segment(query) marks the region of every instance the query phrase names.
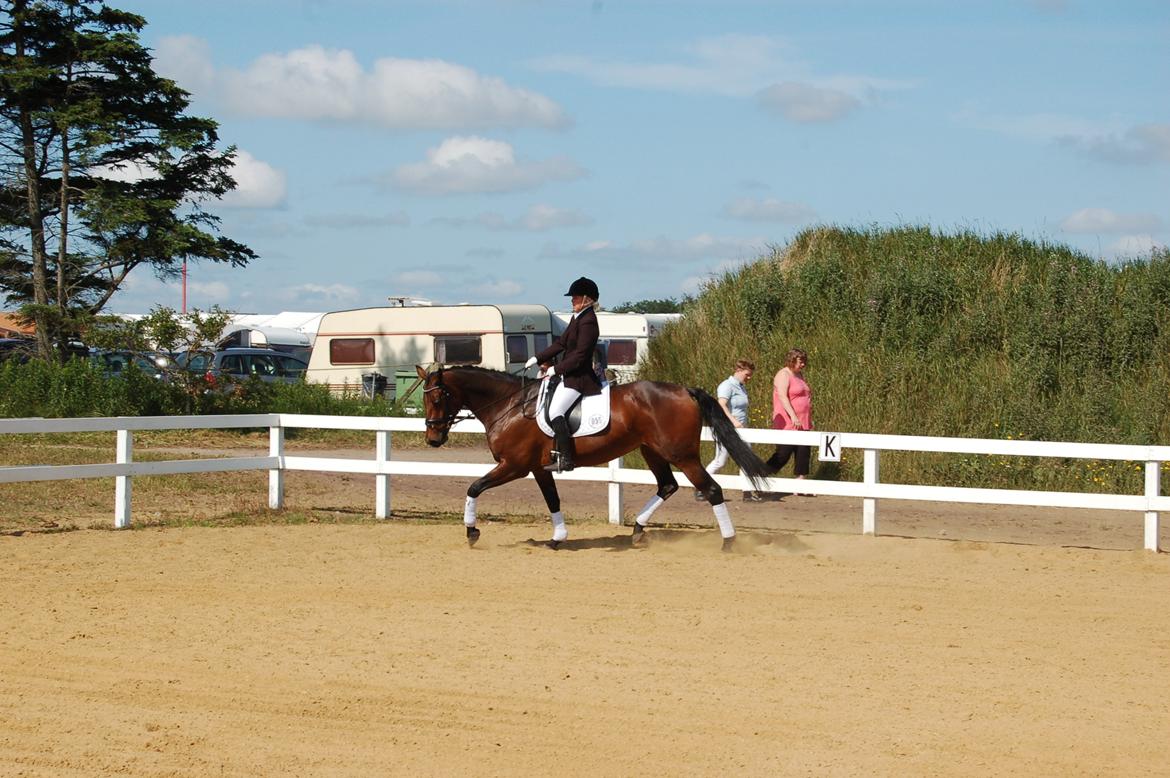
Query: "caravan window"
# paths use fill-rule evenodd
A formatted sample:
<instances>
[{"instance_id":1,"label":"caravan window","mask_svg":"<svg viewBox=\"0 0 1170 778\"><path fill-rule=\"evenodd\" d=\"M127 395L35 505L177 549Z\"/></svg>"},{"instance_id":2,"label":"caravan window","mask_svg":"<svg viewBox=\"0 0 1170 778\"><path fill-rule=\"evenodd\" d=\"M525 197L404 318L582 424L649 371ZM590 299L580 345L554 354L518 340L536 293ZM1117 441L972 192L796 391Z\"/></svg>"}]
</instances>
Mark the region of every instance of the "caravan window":
<instances>
[{"instance_id":1,"label":"caravan window","mask_svg":"<svg viewBox=\"0 0 1170 778\"><path fill-rule=\"evenodd\" d=\"M447 335L445 336L436 336L434 342L434 361L443 364L477 364L481 362L481 337L477 335Z\"/></svg>"},{"instance_id":2,"label":"caravan window","mask_svg":"<svg viewBox=\"0 0 1170 778\"><path fill-rule=\"evenodd\" d=\"M330 341L329 347L330 361L331 365L367 365L374 364L375 358L374 342L372 338L335 338Z\"/></svg>"},{"instance_id":3,"label":"caravan window","mask_svg":"<svg viewBox=\"0 0 1170 778\"><path fill-rule=\"evenodd\" d=\"M535 352L539 353L547 348L550 344L550 333L534 333L534 344Z\"/></svg>"},{"instance_id":4,"label":"caravan window","mask_svg":"<svg viewBox=\"0 0 1170 778\"><path fill-rule=\"evenodd\" d=\"M608 341L607 356L607 360L609 365L631 366L636 364L637 358L636 342L631 339L616 339Z\"/></svg>"},{"instance_id":5,"label":"caravan window","mask_svg":"<svg viewBox=\"0 0 1170 778\"><path fill-rule=\"evenodd\" d=\"M507 361L510 363L524 363L528 358L527 337L524 335L510 335L506 337Z\"/></svg>"}]
</instances>

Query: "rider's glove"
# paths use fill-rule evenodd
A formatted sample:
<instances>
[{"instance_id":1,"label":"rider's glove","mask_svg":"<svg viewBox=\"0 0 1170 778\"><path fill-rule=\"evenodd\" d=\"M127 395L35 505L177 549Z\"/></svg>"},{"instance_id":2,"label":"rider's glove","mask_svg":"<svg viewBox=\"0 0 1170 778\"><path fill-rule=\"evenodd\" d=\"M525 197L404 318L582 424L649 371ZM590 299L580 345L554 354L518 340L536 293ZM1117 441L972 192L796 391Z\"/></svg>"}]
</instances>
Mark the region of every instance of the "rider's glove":
<instances>
[{"instance_id":1,"label":"rider's glove","mask_svg":"<svg viewBox=\"0 0 1170 778\"><path fill-rule=\"evenodd\" d=\"M528 359L524 366L525 369L529 369L537 364L537 360L535 356Z\"/></svg>"}]
</instances>

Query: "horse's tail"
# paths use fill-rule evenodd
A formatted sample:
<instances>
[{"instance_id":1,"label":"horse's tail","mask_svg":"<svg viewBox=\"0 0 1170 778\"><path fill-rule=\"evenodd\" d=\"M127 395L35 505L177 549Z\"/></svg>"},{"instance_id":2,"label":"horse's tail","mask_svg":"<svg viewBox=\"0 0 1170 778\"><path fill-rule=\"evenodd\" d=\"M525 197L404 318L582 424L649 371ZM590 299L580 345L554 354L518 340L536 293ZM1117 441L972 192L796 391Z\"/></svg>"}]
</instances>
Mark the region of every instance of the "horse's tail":
<instances>
[{"instance_id":1,"label":"horse's tail","mask_svg":"<svg viewBox=\"0 0 1170 778\"><path fill-rule=\"evenodd\" d=\"M714 398L702 389L691 387L686 390L698 404L706 422L711 428L715 439L728 453L752 483L753 487L759 489L763 487L762 481L773 474L771 468L755 454L749 444L742 440L723 409Z\"/></svg>"}]
</instances>

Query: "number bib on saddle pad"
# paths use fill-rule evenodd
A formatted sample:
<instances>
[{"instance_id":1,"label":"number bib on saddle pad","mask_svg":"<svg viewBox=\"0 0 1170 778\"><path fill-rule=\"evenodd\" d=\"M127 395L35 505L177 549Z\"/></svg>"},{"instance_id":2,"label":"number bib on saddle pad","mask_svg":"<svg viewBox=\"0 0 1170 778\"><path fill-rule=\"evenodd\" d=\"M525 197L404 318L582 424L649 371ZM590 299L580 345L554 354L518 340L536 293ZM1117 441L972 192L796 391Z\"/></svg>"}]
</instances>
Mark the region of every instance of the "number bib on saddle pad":
<instances>
[{"instance_id":1,"label":"number bib on saddle pad","mask_svg":"<svg viewBox=\"0 0 1170 778\"><path fill-rule=\"evenodd\" d=\"M610 382L602 382L600 395L582 396L573 406L568 415L569 427L573 437L589 436L603 431L609 426L610 412ZM548 403L551 398L550 384L559 379L541 380L538 398L536 419L539 427L549 438L554 436L548 417Z\"/></svg>"}]
</instances>

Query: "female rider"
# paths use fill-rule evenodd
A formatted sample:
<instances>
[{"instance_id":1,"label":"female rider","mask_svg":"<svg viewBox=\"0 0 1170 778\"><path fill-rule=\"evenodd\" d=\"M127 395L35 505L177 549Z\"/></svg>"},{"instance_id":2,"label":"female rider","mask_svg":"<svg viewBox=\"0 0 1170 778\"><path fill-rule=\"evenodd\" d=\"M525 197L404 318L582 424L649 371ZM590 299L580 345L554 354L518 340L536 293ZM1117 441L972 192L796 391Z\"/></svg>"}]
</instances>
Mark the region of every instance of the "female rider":
<instances>
[{"instance_id":1,"label":"female rider","mask_svg":"<svg viewBox=\"0 0 1170 778\"><path fill-rule=\"evenodd\" d=\"M584 276L572 282L566 295L570 297L574 315L563 332L545 349L529 360L527 366L540 363L544 377L561 376L550 402L549 416L555 437L555 457L545 470L557 472L571 471L574 467L574 450L567 417L568 413L580 397L596 395L601 392L600 382L593 368L594 353L599 337L599 327L595 309L599 296L597 284ZM561 358L553 365L552 360L559 353Z\"/></svg>"}]
</instances>

